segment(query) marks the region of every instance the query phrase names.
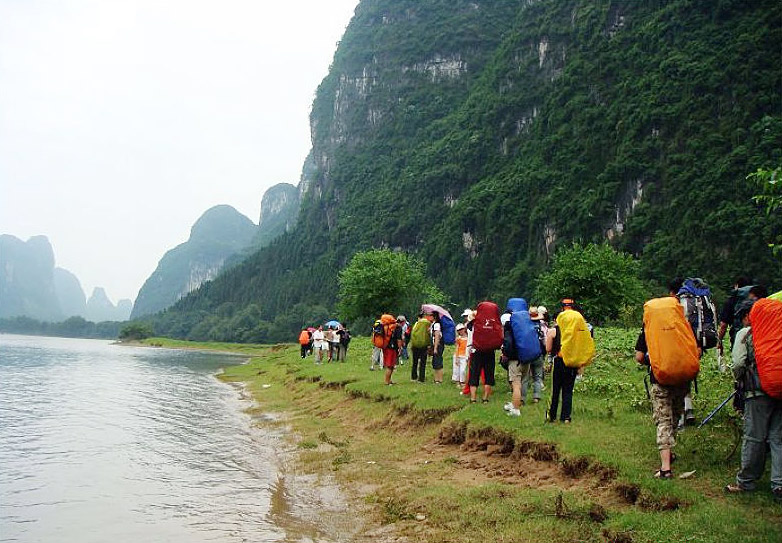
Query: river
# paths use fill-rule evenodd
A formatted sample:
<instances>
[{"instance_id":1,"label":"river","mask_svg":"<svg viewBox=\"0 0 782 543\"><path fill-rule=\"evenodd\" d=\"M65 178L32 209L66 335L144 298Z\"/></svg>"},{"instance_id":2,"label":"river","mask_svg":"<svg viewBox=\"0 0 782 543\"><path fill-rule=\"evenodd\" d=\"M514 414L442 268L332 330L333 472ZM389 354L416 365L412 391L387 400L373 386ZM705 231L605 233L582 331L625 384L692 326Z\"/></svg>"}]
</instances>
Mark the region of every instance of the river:
<instances>
[{"instance_id":1,"label":"river","mask_svg":"<svg viewBox=\"0 0 782 543\"><path fill-rule=\"evenodd\" d=\"M306 541L331 539L287 519L290 510L308 505L283 503L291 497L284 487L281 456L286 448L280 430L259 428L244 410L250 405L238 389L215 378L221 367L241 360L224 355L115 345L107 341L0 335L0 542L207 542Z\"/></svg>"}]
</instances>

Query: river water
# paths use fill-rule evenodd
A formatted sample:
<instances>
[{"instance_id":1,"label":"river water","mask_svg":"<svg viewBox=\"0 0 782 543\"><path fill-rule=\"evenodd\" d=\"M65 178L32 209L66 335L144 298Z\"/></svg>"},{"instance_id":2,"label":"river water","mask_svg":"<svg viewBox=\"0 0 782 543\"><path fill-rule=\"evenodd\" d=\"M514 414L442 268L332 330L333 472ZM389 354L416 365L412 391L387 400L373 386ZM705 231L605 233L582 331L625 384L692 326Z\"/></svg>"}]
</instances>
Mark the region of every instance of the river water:
<instances>
[{"instance_id":1,"label":"river water","mask_svg":"<svg viewBox=\"0 0 782 543\"><path fill-rule=\"evenodd\" d=\"M284 503L289 498L280 471L283 440L278 430L259 428L244 410L249 405L237 388L221 382L214 376L222 366L241 361L224 355L122 346L103 341L0 335L0 541L5 542L232 542L329 540L297 523L294 530L286 516L293 509L307 505Z\"/></svg>"}]
</instances>

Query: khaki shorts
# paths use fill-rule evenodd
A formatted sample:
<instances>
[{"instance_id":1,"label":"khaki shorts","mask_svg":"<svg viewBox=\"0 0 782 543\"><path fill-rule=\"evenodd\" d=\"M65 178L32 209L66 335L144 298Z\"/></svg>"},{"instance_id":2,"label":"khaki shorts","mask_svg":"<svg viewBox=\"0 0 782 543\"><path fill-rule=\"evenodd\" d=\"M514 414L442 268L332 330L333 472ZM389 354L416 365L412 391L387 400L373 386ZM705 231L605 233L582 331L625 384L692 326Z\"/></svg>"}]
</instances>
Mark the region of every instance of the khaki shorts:
<instances>
[{"instance_id":1,"label":"khaki shorts","mask_svg":"<svg viewBox=\"0 0 782 543\"><path fill-rule=\"evenodd\" d=\"M508 367L508 375L509 381L514 382L521 384L524 375L529 367L529 364L522 364L517 360L510 360Z\"/></svg>"}]
</instances>

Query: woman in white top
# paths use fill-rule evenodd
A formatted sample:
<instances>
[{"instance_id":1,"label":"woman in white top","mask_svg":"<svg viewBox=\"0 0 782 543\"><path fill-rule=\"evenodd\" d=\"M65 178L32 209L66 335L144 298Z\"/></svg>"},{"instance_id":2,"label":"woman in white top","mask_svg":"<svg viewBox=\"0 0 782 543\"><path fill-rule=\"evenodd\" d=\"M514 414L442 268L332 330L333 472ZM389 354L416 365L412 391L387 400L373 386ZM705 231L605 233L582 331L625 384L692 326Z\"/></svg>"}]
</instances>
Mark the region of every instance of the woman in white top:
<instances>
[{"instance_id":1,"label":"woman in white top","mask_svg":"<svg viewBox=\"0 0 782 543\"><path fill-rule=\"evenodd\" d=\"M323 358L323 354L329 347L329 345L325 338L325 336L322 327L321 325L318 329L313 332L313 348L316 355L316 364L321 364Z\"/></svg>"}]
</instances>

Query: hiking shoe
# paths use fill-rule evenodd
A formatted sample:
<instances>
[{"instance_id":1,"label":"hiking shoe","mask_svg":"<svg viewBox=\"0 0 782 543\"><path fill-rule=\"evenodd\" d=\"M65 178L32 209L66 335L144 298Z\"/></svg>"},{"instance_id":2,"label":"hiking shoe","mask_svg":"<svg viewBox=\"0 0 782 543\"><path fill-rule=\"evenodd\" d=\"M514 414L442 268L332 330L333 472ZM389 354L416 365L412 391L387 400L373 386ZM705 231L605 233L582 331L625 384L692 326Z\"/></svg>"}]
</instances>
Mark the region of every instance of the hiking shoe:
<instances>
[{"instance_id":1,"label":"hiking shoe","mask_svg":"<svg viewBox=\"0 0 782 543\"><path fill-rule=\"evenodd\" d=\"M654 473L654 478L661 479L672 479L673 475L672 470L665 470L659 469Z\"/></svg>"},{"instance_id":2,"label":"hiking shoe","mask_svg":"<svg viewBox=\"0 0 782 543\"><path fill-rule=\"evenodd\" d=\"M685 425L690 426L695 424L696 423L696 419L692 410L686 410L685 413L685 417L684 421Z\"/></svg>"},{"instance_id":3,"label":"hiking shoe","mask_svg":"<svg viewBox=\"0 0 782 543\"><path fill-rule=\"evenodd\" d=\"M778 502L782 503L782 487L779 487L772 490L772 494L775 500Z\"/></svg>"},{"instance_id":4,"label":"hiking shoe","mask_svg":"<svg viewBox=\"0 0 782 543\"><path fill-rule=\"evenodd\" d=\"M509 416L513 416L517 417L521 415L520 409L512 408L508 410L507 415Z\"/></svg>"},{"instance_id":5,"label":"hiking shoe","mask_svg":"<svg viewBox=\"0 0 782 543\"><path fill-rule=\"evenodd\" d=\"M515 408L514 407L512 403L513 402L506 402L508 403L504 404L503 408L505 411L509 411Z\"/></svg>"},{"instance_id":6,"label":"hiking shoe","mask_svg":"<svg viewBox=\"0 0 782 543\"><path fill-rule=\"evenodd\" d=\"M731 483L724 487L725 492L731 494L738 494L742 493L749 492L749 489L743 487L737 483Z\"/></svg>"}]
</instances>

